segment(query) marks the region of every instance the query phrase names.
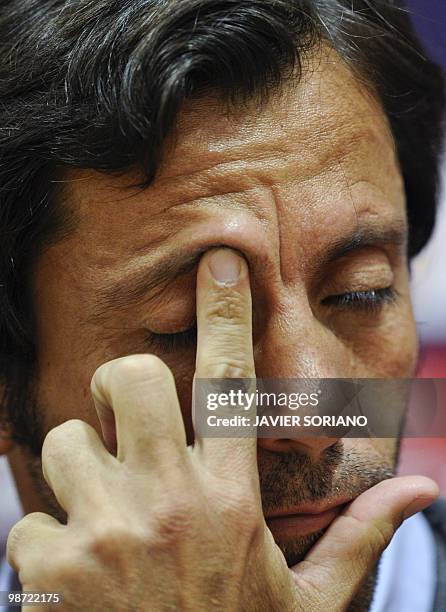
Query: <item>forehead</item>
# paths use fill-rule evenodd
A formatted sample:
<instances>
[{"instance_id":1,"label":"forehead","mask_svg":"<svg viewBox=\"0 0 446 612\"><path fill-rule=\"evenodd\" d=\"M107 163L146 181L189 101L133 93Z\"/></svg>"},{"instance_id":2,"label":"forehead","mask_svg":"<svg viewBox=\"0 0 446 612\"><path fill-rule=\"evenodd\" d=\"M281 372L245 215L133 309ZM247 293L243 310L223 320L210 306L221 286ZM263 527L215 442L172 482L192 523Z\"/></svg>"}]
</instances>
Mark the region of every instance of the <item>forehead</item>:
<instances>
[{"instance_id":1,"label":"forehead","mask_svg":"<svg viewBox=\"0 0 446 612\"><path fill-rule=\"evenodd\" d=\"M317 174L325 167L354 155L356 164L361 165L361 158L356 157L359 149L364 155L371 146L382 148L388 154L383 161L388 162L394 155L393 139L384 113L377 99L365 84L358 81L343 61L334 51L325 50L304 60L301 78L290 79L278 90L273 91L266 102L255 100L230 108L216 96L187 102L179 118L176 136L170 141L166 158L161 171L160 180L170 182L222 165L222 170L228 169L227 162L237 171L237 165L251 161L254 167L264 170L264 178L273 180L289 178L291 170L293 178L303 180L313 174ZM267 166L261 166L264 158L274 158L274 152L283 162L269 174ZM237 177L239 185L243 173Z\"/></svg>"},{"instance_id":2,"label":"forehead","mask_svg":"<svg viewBox=\"0 0 446 612\"><path fill-rule=\"evenodd\" d=\"M76 251L89 256L87 242L95 245L95 258L100 254L102 264L118 262L123 269L126 257L161 248L167 240L192 241L197 239L196 229L187 230L189 225L212 219L215 226L210 244L223 242L227 232L243 231L243 219L259 224L259 229L288 222L291 214L293 231L312 232L315 225L330 232L349 219L353 223L358 214L404 219L404 197L394 144L386 118L376 98L352 73L334 52L325 50L304 60L302 78L289 80L264 103L255 100L231 107L222 103L216 95L186 102L180 114L175 131L166 143L163 160L154 183L144 190L134 187L142 178L136 170L120 177L111 177L91 171L69 171L64 186L65 201L74 209L79 222L73 238L81 237ZM220 223L221 239L214 235ZM234 222L227 220L229 212Z\"/></svg>"}]
</instances>

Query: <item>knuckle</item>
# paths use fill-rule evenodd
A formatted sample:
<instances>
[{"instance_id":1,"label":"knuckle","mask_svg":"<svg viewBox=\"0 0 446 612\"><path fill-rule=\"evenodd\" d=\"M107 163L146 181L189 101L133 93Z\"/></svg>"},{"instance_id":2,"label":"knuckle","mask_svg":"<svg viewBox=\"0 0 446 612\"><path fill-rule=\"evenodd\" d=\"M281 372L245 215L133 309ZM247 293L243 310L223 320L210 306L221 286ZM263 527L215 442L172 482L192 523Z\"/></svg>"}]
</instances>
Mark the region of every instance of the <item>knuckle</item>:
<instances>
[{"instance_id":1,"label":"knuckle","mask_svg":"<svg viewBox=\"0 0 446 612\"><path fill-rule=\"evenodd\" d=\"M127 558L132 557L145 547L145 543L147 538L142 529L139 530L119 520L114 519L110 519L92 527L87 538L87 548L89 552L95 558L108 565L118 563L123 563Z\"/></svg>"},{"instance_id":2,"label":"knuckle","mask_svg":"<svg viewBox=\"0 0 446 612\"><path fill-rule=\"evenodd\" d=\"M352 533L352 540L348 549L344 552L344 556L351 562L366 558L372 560L377 559L389 543L393 534L393 528L388 522L376 523L372 523L363 521L352 515L347 516L341 516L336 520L346 522L346 528ZM336 547L333 547L333 557L336 558ZM339 541L339 547L345 546L345 542ZM334 545L336 540L333 540Z\"/></svg>"},{"instance_id":3,"label":"knuckle","mask_svg":"<svg viewBox=\"0 0 446 612\"><path fill-rule=\"evenodd\" d=\"M123 357L107 363L99 367L93 376L91 383L91 391L94 397L100 402L108 404L112 403L111 398L123 392L143 384L164 384L174 383L173 375L168 366L158 357L152 354L140 354Z\"/></svg>"},{"instance_id":4,"label":"knuckle","mask_svg":"<svg viewBox=\"0 0 446 612\"><path fill-rule=\"evenodd\" d=\"M361 549L361 554L366 554L372 558L377 557L387 546L393 534L393 530L390 524L386 522L365 522L354 516L345 517L350 521L352 528L352 533L358 533L358 545Z\"/></svg>"},{"instance_id":5,"label":"knuckle","mask_svg":"<svg viewBox=\"0 0 446 612\"><path fill-rule=\"evenodd\" d=\"M172 374L169 368L157 355L148 354L146 355L135 355L123 358L117 361L110 375L111 381L111 385L131 384L143 382L145 383L153 381L164 381L172 378Z\"/></svg>"},{"instance_id":6,"label":"knuckle","mask_svg":"<svg viewBox=\"0 0 446 612\"><path fill-rule=\"evenodd\" d=\"M378 558L379 556L388 545L390 541L393 534L393 530L390 524L385 522L381 523L373 523L371 527L372 532L372 536L369 542L370 550L370 554L372 558Z\"/></svg>"},{"instance_id":7,"label":"knuckle","mask_svg":"<svg viewBox=\"0 0 446 612\"><path fill-rule=\"evenodd\" d=\"M203 357L202 361L204 370L213 377L220 378L248 378L253 375L254 365L252 354L251 317L251 308L244 302L242 294L232 291L229 294L227 289L221 294L216 295L214 300L210 300L206 308L205 315L206 326L209 330L208 340L203 350Z\"/></svg>"},{"instance_id":8,"label":"knuckle","mask_svg":"<svg viewBox=\"0 0 446 612\"><path fill-rule=\"evenodd\" d=\"M212 378L229 378L240 379L252 377L253 365L246 359L242 357L239 359L234 356L218 360L215 357L213 358L206 359L207 366L206 370L212 373ZM223 350L220 352L227 354L234 350L234 347L228 346L227 350Z\"/></svg>"},{"instance_id":9,"label":"knuckle","mask_svg":"<svg viewBox=\"0 0 446 612\"><path fill-rule=\"evenodd\" d=\"M217 293L210 300L205 314L207 322L212 325L225 326L233 326L239 324L244 324L247 320L247 313L245 301L241 293L236 290L223 287L219 289Z\"/></svg>"},{"instance_id":10,"label":"knuckle","mask_svg":"<svg viewBox=\"0 0 446 612\"><path fill-rule=\"evenodd\" d=\"M178 494L173 498L159 502L153 511L151 519L153 527L153 531L156 540L164 545L176 542L185 536L190 534L193 523L198 514L199 510L195 502L189 494Z\"/></svg>"},{"instance_id":11,"label":"knuckle","mask_svg":"<svg viewBox=\"0 0 446 612\"><path fill-rule=\"evenodd\" d=\"M12 527L9 533L7 541L7 553L8 561L11 562L13 556L22 542L26 541L26 537L28 532L28 523L25 516L25 518L21 520Z\"/></svg>"},{"instance_id":12,"label":"knuckle","mask_svg":"<svg viewBox=\"0 0 446 612\"><path fill-rule=\"evenodd\" d=\"M45 438L42 450L42 458L47 459L53 456L57 456L58 457L63 454L69 443L72 439L77 437L80 433L85 431L86 423L78 419L71 419L55 427L49 431Z\"/></svg>"},{"instance_id":13,"label":"knuckle","mask_svg":"<svg viewBox=\"0 0 446 612\"><path fill-rule=\"evenodd\" d=\"M40 525L43 519L48 516L43 513L35 512L26 515L21 520L14 524L12 528L10 529L7 541L7 555L10 561L17 551L22 545L26 545L29 540L30 532Z\"/></svg>"}]
</instances>

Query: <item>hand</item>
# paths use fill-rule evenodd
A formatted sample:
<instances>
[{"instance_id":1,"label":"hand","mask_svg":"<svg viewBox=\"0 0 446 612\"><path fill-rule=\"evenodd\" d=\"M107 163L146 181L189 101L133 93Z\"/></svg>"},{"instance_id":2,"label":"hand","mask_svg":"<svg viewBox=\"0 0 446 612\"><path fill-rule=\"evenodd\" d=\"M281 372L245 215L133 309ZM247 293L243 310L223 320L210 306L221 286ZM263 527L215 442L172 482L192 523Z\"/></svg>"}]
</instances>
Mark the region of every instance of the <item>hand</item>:
<instances>
[{"instance_id":1,"label":"hand","mask_svg":"<svg viewBox=\"0 0 446 612\"><path fill-rule=\"evenodd\" d=\"M69 421L49 432L42 451L43 475L69 518L66 526L45 514L31 513L14 526L8 540L8 561L18 572L24 590L62 593L65 602L55 610L123 611L127 610L256 611L344 611L403 519L430 504L438 493L434 482L420 477L386 480L357 498L335 522L302 563L290 570L263 519L256 458L256 439L196 439L194 447L187 449L184 426L172 374L163 362L152 355L138 355L115 360L100 367L92 378L92 393L102 426L105 446L94 429L82 421ZM198 336L196 376L203 378L251 378L255 377L251 325L251 302L247 262L227 249L210 252L201 259L197 280L197 314Z\"/></svg>"}]
</instances>

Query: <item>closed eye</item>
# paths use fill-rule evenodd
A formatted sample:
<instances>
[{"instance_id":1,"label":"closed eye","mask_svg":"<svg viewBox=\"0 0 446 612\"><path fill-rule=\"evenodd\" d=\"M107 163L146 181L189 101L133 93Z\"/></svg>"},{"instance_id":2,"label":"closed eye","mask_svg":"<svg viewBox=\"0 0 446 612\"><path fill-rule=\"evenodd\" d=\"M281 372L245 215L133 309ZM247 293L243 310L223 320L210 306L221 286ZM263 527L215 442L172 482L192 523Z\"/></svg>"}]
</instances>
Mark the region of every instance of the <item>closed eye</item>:
<instances>
[{"instance_id":1,"label":"closed eye","mask_svg":"<svg viewBox=\"0 0 446 612\"><path fill-rule=\"evenodd\" d=\"M343 309L355 309L363 311L370 311L374 312L378 311L387 303L393 303L398 295L393 287L388 287L384 288L350 292L326 297L321 301L324 306L336 307ZM180 332L160 334L154 333L150 333L149 341L152 349L157 349L161 351L170 352L189 349L195 346L197 341L197 326L196 325Z\"/></svg>"},{"instance_id":2,"label":"closed eye","mask_svg":"<svg viewBox=\"0 0 446 612\"><path fill-rule=\"evenodd\" d=\"M149 341L152 349L157 349L156 348L162 351L170 352L188 349L195 345L197 341L197 327L196 324L194 326L181 332L161 334L150 333Z\"/></svg>"},{"instance_id":3,"label":"closed eye","mask_svg":"<svg viewBox=\"0 0 446 612\"><path fill-rule=\"evenodd\" d=\"M356 309L370 311L376 311L383 307L386 303L393 303L397 297L397 293L393 287L385 287L387 288L365 290L363 291L355 291L326 297L322 301L323 306L331 306L346 309Z\"/></svg>"}]
</instances>

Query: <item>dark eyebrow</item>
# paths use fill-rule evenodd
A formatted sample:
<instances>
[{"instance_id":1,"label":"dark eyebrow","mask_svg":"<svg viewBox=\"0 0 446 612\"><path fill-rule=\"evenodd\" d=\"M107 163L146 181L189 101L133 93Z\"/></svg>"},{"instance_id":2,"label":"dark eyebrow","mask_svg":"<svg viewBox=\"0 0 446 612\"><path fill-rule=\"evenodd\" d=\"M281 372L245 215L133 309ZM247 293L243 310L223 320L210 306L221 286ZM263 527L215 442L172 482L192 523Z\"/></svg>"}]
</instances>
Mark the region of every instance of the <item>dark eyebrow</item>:
<instances>
[{"instance_id":1,"label":"dark eyebrow","mask_svg":"<svg viewBox=\"0 0 446 612\"><path fill-rule=\"evenodd\" d=\"M209 249L228 245L220 244L212 244L202 248L191 251L190 246L178 247L158 259L150 269L139 270L132 275L126 276L109 286L105 286L96 290L96 301L90 321L96 323L100 322L111 312L128 307L138 302L154 290L164 286L182 275L192 271L197 265L203 254ZM370 246L384 247L388 245L399 248L405 247L407 240L407 227L402 223L383 228L369 226L359 227L352 233L334 241L325 248L318 263L319 269L349 253Z\"/></svg>"},{"instance_id":2,"label":"dark eyebrow","mask_svg":"<svg viewBox=\"0 0 446 612\"><path fill-rule=\"evenodd\" d=\"M325 249L320 262L320 266L322 267L348 254L353 251L359 250L370 246L381 247L391 246L401 251L407 247L407 227L405 223L399 222L386 227L360 226L353 233L334 241Z\"/></svg>"}]
</instances>

